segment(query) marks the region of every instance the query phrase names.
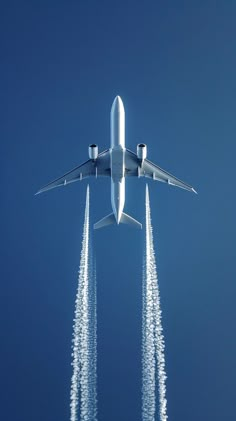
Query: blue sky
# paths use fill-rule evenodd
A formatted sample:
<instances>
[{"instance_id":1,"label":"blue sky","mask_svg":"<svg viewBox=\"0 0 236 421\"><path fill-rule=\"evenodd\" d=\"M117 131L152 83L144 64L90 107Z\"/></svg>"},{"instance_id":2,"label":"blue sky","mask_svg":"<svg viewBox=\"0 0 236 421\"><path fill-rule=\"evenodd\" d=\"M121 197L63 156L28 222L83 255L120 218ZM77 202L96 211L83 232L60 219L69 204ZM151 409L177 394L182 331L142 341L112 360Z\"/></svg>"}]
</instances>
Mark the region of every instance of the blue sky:
<instances>
[{"instance_id":1,"label":"blue sky","mask_svg":"<svg viewBox=\"0 0 236 421\"><path fill-rule=\"evenodd\" d=\"M150 181L150 196L161 293L166 348L168 413L170 420L234 421L235 361L236 342L234 333L235 307L235 163L236 49L235 4L231 1L123 1L118 2L72 1L9 1L1 5L0 21L1 43L0 89L1 95L0 141L1 149L1 289L0 300L1 322L1 418L7 421L69 420L69 399L72 325L87 181L33 197L39 187L87 159L87 145L95 141L101 151L109 146L109 114L114 95L122 96L126 113L126 145L133 151L140 140L148 145L148 157L197 189L199 196ZM97 262L98 305L98 408L100 421L135 421L141 419L141 288L143 234L128 227L111 228L95 234L94 245ZM110 212L110 188L108 180L91 180L92 223ZM144 220L145 181L128 179L125 211L139 220Z\"/></svg>"}]
</instances>

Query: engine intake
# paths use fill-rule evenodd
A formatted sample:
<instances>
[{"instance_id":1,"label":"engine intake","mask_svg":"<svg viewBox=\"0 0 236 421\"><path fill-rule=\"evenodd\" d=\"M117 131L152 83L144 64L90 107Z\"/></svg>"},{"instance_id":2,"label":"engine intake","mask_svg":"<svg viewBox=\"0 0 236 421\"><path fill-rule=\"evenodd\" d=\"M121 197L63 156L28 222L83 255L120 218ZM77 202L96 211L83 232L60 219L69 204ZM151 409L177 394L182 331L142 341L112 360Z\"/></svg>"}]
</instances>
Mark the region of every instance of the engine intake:
<instances>
[{"instance_id":1,"label":"engine intake","mask_svg":"<svg viewBox=\"0 0 236 421\"><path fill-rule=\"evenodd\" d=\"M143 163L144 159L146 159L147 155L147 148L145 144L141 143L137 145L137 155L138 159L140 159Z\"/></svg>"},{"instance_id":2,"label":"engine intake","mask_svg":"<svg viewBox=\"0 0 236 421\"><path fill-rule=\"evenodd\" d=\"M98 146L96 144L93 144L89 145L88 151L89 155L89 158L93 160L96 160L98 156Z\"/></svg>"}]
</instances>

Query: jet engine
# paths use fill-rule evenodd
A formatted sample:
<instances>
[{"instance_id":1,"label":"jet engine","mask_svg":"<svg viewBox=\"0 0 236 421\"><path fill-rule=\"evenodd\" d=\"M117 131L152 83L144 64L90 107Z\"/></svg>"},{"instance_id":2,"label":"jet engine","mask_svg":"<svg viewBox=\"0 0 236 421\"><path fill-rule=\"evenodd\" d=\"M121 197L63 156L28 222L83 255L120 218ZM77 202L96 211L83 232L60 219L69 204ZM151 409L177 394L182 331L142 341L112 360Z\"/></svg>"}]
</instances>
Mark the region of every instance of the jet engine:
<instances>
[{"instance_id":1,"label":"jet engine","mask_svg":"<svg viewBox=\"0 0 236 421\"><path fill-rule=\"evenodd\" d=\"M93 144L89 145L88 151L89 153L89 158L93 160L96 160L98 156L98 146L96 144Z\"/></svg>"},{"instance_id":2,"label":"jet engine","mask_svg":"<svg viewBox=\"0 0 236 421\"><path fill-rule=\"evenodd\" d=\"M147 148L145 144L141 143L137 145L137 155L138 159L140 159L143 163L144 159L146 159L147 155Z\"/></svg>"}]
</instances>

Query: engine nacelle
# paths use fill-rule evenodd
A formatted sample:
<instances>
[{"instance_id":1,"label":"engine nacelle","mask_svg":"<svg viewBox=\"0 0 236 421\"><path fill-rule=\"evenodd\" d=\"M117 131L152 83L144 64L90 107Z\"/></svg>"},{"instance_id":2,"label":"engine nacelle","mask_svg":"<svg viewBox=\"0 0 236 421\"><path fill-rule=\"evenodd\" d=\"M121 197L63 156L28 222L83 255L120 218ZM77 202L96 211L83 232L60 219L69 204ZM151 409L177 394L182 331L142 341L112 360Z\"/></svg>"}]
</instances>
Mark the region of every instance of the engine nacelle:
<instances>
[{"instance_id":1,"label":"engine nacelle","mask_svg":"<svg viewBox=\"0 0 236 421\"><path fill-rule=\"evenodd\" d=\"M143 163L144 159L146 159L147 155L147 148L145 144L141 143L137 145L137 155L138 159L140 159Z\"/></svg>"},{"instance_id":2,"label":"engine nacelle","mask_svg":"<svg viewBox=\"0 0 236 421\"><path fill-rule=\"evenodd\" d=\"M96 160L98 156L98 146L96 144L93 144L89 145L88 151L89 153L89 158L93 160Z\"/></svg>"}]
</instances>

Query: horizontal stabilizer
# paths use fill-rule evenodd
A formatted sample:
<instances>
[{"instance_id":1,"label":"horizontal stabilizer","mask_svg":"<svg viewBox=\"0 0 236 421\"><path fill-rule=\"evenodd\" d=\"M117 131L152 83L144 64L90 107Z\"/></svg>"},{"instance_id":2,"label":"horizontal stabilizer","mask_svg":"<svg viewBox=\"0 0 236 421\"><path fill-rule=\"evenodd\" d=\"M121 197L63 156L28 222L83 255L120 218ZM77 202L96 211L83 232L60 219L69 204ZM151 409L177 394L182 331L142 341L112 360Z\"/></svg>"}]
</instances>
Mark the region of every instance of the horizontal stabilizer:
<instances>
[{"instance_id":1,"label":"horizontal stabilizer","mask_svg":"<svg viewBox=\"0 0 236 421\"><path fill-rule=\"evenodd\" d=\"M99 229L109 225L117 223L116 222L116 221L115 217L113 213L110 214L106 216L96 223L94 225L94 229Z\"/></svg>"},{"instance_id":2,"label":"horizontal stabilizer","mask_svg":"<svg viewBox=\"0 0 236 421\"><path fill-rule=\"evenodd\" d=\"M114 213L111 213L96 223L94 225L94 229L99 229L109 225L116 224L117 222ZM121 216L120 223L125 224L132 225L132 226L137 228L142 229L142 224L130 216L123 212Z\"/></svg>"},{"instance_id":3,"label":"horizontal stabilizer","mask_svg":"<svg viewBox=\"0 0 236 421\"><path fill-rule=\"evenodd\" d=\"M123 212L121 217L120 222L124 224L128 224L140 229L142 229L142 224L140 223L136 220L127 214Z\"/></svg>"}]
</instances>

